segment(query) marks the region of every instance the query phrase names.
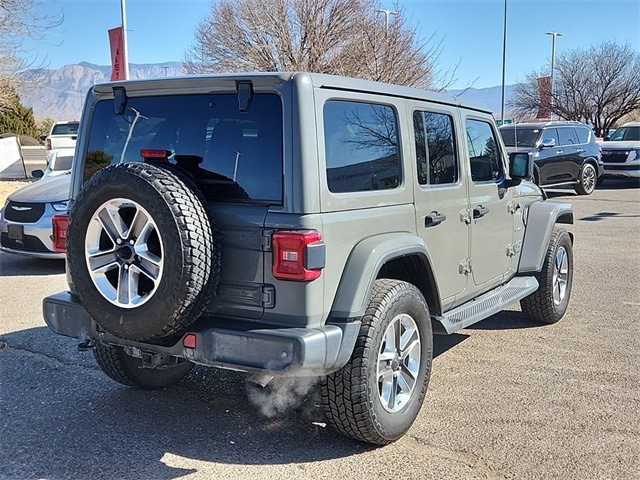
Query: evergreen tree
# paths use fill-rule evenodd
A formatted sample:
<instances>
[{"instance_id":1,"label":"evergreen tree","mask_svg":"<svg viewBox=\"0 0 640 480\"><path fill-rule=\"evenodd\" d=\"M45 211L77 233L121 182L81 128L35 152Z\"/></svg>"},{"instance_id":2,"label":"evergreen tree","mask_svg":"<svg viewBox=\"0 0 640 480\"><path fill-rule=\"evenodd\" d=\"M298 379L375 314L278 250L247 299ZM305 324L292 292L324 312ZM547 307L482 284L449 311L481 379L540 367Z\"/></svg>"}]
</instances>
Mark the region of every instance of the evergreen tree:
<instances>
[{"instance_id":1,"label":"evergreen tree","mask_svg":"<svg viewBox=\"0 0 640 480\"><path fill-rule=\"evenodd\" d=\"M10 133L18 135L27 135L36 138L38 137L38 130L32 108L27 108L21 104L18 94L14 90L11 100L6 107L0 113L0 133Z\"/></svg>"}]
</instances>

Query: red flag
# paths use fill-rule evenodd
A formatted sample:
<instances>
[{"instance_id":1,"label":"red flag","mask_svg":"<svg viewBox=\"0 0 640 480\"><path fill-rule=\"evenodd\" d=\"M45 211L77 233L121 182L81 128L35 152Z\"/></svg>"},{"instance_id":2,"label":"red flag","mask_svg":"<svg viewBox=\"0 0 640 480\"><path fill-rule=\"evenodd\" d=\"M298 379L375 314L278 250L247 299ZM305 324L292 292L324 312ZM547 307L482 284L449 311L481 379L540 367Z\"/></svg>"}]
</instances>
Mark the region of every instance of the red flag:
<instances>
[{"instance_id":1,"label":"red flag","mask_svg":"<svg viewBox=\"0 0 640 480\"><path fill-rule=\"evenodd\" d=\"M123 50L122 31L122 27L119 27L108 30L110 45L112 65L112 71L110 79L111 81L118 80L125 80L123 60Z\"/></svg>"},{"instance_id":2,"label":"red flag","mask_svg":"<svg viewBox=\"0 0 640 480\"><path fill-rule=\"evenodd\" d=\"M550 104L551 106L551 77L549 76L538 78L538 88L540 101L540 105L538 109L537 117L535 118L542 119L546 119L551 117Z\"/></svg>"}]
</instances>

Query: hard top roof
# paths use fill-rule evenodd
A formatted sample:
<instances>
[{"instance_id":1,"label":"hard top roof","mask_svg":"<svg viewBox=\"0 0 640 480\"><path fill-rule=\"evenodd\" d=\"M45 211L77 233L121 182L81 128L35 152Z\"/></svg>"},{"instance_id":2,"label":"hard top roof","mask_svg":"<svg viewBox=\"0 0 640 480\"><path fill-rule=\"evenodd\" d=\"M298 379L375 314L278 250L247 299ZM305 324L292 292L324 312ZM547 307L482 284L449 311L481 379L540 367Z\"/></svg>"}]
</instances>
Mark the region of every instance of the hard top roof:
<instances>
[{"instance_id":1,"label":"hard top roof","mask_svg":"<svg viewBox=\"0 0 640 480\"><path fill-rule=\"evenodd\" d=\"M412 99L424 100L444 104L466 107L488 113L492 112L485 107L472 102L463 101L453 95L421 89L341 76L306 72L245 72L241 73L227 73L207 75L195 75L176 77L163 77L154 79L118 81L94 85L94 90L98 93L110 93L114 86L124 86L126 90L132 92L153 89L194 89L214 86L218 88L235 91L235 81L250 80L256 87L267 86L276 86L288 81L301 82L309 81L316 88L336 89L348 91L372 93Z\"/></svg>"}]
</instances>

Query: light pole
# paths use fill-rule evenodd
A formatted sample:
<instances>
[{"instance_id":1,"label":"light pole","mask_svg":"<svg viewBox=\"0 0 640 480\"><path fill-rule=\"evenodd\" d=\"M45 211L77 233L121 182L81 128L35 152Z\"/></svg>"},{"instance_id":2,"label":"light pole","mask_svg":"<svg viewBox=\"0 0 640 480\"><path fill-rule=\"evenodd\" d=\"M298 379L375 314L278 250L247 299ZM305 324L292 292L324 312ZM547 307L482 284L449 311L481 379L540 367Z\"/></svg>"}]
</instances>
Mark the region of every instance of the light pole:
<instances>
[{"instance_id":1,"label":"light pole","mask_svg":"<svg viewBox=\"0 0 640 480\"><path fill-rule=\"evenodd\" d=\"M502 75L502 87L501 110L501 122L504 126L505 114L505 93L506 71L506 57L507 35L507 0L504 0L504 12L503 35L503 44Z\"/></svg>"},{"instance_id":2,"label":"light pole","mask_svg":"<svg viewBox=\"0 0 640 480\"><path fill-rule=\"evenodd\" d=\"M122 28L122 46L123 50L122 54L122 58L124 66L124 79L127 80L129 79L129 74L128 51L127 35L126 16L126 9L125 0L121 0L121 6Z\"/></svg>"},{"instance_id":3,"label":"light pole","mask_svg":"<svg viewBox=\"0 0 640 480\"><path fill-rule=\"evenodd\" d=\"M398 15L399 12L395 11L391 11L387 9L377 9L376 12L379 13L384 13L385 15L385 25L386 31L388 31L389 21L389 16L392 15Z\"/></svg>"},{"instance_id":4,"label":"light pole","mask_svg":"<svg viewBox=\"0 0 640 480\"><path fill-rule=\"evenodd\" d=\"M558 32L553 31L551 32L546 32L547 35L551 35L553 37L552 42L551 68L550 77L550 107L553 107L554 89L554 76L555 60L556 44L556 40L558 36L562 36L565 34ZM550 120L553 116L552 108L550 108Z\"/></svg>"}]
</instances>

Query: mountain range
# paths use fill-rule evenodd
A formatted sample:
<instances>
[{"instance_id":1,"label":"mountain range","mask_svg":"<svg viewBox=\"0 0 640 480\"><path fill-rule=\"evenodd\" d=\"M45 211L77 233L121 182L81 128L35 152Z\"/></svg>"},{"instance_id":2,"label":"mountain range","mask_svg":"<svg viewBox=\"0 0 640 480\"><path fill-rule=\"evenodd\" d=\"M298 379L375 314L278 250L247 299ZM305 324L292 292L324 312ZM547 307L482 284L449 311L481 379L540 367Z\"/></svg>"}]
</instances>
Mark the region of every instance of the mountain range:
<instances>
[{"instance_id":1,"label":"mountain range","mask_svg":"<svg viewBox=\"0 0 640 480\"><path fill-rule=\"evenodd\" d=\"M57 69L43 69L25 72L25 77L40 79L34 82L27 82L19 91L21 101L23 105L33 108L35 118L41 120L48 117L57 120L76 120L80 118L83 102L87 91L94 84L109 81L111 66L101 66L85 62L77 64L66 65ZM498 114L501 110L501 86L486 88L470 88L463 90L449 90L448 92L465 100L487 107L493 112ZM153 64L130 64L130 79L144 79L183 75L182 65L179 61ZM507 104L512 97L515 85L507 85L505 89L506 100Z\"/></svg>"}]
</instances>

